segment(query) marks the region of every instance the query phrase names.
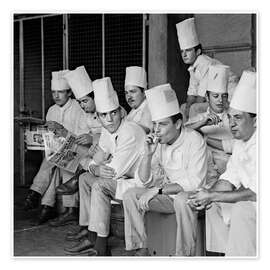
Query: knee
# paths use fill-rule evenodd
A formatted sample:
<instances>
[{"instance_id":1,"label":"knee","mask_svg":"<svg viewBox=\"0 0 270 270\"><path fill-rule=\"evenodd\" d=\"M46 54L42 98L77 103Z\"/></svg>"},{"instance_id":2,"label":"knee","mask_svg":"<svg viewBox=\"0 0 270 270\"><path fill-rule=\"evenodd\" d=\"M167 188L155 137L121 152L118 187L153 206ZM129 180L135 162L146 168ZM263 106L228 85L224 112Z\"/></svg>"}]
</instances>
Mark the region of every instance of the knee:
<instances>
[{"instance_id":1,"label":"knee","mask_svg":"<svg viewBox=\"0 0 270 270\"><path fill-rule=\"evenodd\" d=\"M181 192L177 194L174 199L174 208L176 209L180 209L187 206L188 193L184 192Z\"/></svg>"},{"instance_id":2,"label":"knee","mask_svg":"<svg viewBox=\"0 0 270 270\"><path fill-rule=\"evenodd\" d=\"M136 189L132 188L128 189L123 195L123 204L126 205L130 203L132 201L136 200Z\"/></svg>"},{"instance_id":3,"label":"knee","mask_svg":"<svg viewBox=\"0 0 270 270\"><path fill-rule=\"evenodd\" d=\"M105 188L104 181L102 181L102 179L97 180L99 181L95 181L92 185L92 192L103 192L104 188Z\"/></svg>"}]
</instances>

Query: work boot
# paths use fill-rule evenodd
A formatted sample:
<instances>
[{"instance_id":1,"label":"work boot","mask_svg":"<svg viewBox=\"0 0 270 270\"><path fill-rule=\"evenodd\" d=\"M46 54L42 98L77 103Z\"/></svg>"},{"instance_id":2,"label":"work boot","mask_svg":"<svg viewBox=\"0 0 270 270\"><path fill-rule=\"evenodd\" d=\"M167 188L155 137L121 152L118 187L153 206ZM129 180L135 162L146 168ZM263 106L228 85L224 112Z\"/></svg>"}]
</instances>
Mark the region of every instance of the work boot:
<instances>
[{"instance_id":1,"label":"work boot","mask_svg":"<svg viewBox=\"0 0 270 270\"><path fill-rule=\"evenodd\" d=\"M66 247L64 250L66 254L76 256L74 255L88 254L89 250L90 250L94 247L94 243L93 243L87 238L83 238L81 241L70 247Z\"/></svg>"},{"instance_id":2,"label":"work boot","mask_svg":"<svg viewBox=\"0 0 270 270\"><path fill-rule=\"evenodd\" d=\"M88 230L86 229L82 229L82 230L77 233L78 234L70 235L70 234L66 236L66 240L69 241L79 241L83 238L84 238L88 236Z\"/></svg>"},{"instance_id":3,"label":"work boot","mask_svg":"<svg viewBox=\"0 0 270 270\"><path fill-rule=\"evenodd\" d=\"M43 205L42 208L41 212L37 220L34 224L35 225L39 225L43 224L49 220L54 218L58 215L57 214L53 207L47 206L48 205Z\"/></svg>"},{"instance_id":4,"label":"work boot","mask_svg":"<svg viewBox=\"0 0 270 270\"><path fill-rule=\"evenodd\" d=\"M150 256L150 254L148 248L140 248L138 249L137 249L134 255L135 256Z\"/></svg>"},{"instance_id":5,"label":"work boot","mask_svg":"<svg viewBox=\"0 0 270 270\"><path fill-rule=\"evenodd\" d=\"M76 210L72 208L71 212L70 210L61 215L56 219L49 222L49 225L53 227L63 226L69 224L73 223L73 222L78 220L78 215Z\"/></svg>"},{"instance_id":6,"label":"work boot","mask_svg":"<svg viewBox=\"0 0 270 270\"><path fill-rule=\"evenodd\" d=\"M27 196L24 203L24 210L26 211L37 208L39 206L39 202L41 197L41 194L35 191L30 189L28 192Z\"/></svg>"}]
</instances>

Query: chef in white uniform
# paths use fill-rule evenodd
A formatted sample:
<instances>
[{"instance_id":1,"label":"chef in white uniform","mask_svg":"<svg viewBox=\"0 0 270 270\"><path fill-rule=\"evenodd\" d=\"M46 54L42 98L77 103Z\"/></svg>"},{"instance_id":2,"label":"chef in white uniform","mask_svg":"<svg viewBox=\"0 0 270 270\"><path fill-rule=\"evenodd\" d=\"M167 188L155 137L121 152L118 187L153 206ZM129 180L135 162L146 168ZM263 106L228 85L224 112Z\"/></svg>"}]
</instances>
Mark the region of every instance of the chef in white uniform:
<instances>
[{"instance_id":1,"label":"chef in white uniform","mask_svg":"<svg viewBox=\"0 0 270 270\"><path fill-rule=\"evenodd\" d=\"M184 113L184 121L188 120L190 112L192 117L199 111L205 111L207 105L205 102L205 96L207 85L207 78L208 70L210 65L221 64L221 62L202 53L202 47L199 41L196 29L195 20L194 18L190 18L176 24L178 39L181 51L181 55L184 63L189 65L188 72L189 70L190 76L189 87L188 87L186 104L181 109ZM233 91L238 81L238 77L230 71L228 82L228 87L229 101L230 101ZM198 104L198 106L194 105L193 111L190 106L195 103L205 103L203 104Z\"/></svg>"},{"instance_id":2,"label":"chef in white uniform","mask_svg":"<svg viewBox=\"0 0 270 270\"><path fill-rule=\"evenodd\" d=\"M89 128L90 132L77 137L77 143L82 143L89 146L93 145L93 146L97 144L99 140L100 135L102 126L97 116L96 111L92 82L84 66L80 66L75 69L69 72L64 76L71 88L77 100L81 107L86 113L87 124ZM89 163L89 159L85 158L81 163L86 170Z\"/></svg>"},{"instance_id":3,"label":"chef in white uniform","mask_svg":"<svg viewBox=\"0 0 270 270\"><path fill-rule=\"evenodd\" d=\"M232 133L235 139L232 155L228 162L226 171L220 177L216 184L209 190L202 189L189 198L202 207L212 206L206 213L206 249L209 251L225 253L226 256L256 256L256 231L257 183L256 156L257 151L256 142L256 72L244 71L233 95L229 110L229 116Z\"/></svg>"},{"instance_id":4,"label":"chef in white uniform","mask_svg":"<svg viewBox=\"0 0 270 270\"><path fill-rule=\"evenodd\" d=\"M143 149L145 134L144 130L134 122L128 121L124 119L120 107L117 94L112 85L110 78L107 77L93 82L95 97L96 110L103 127L99 143L102 152L97 152L89 166L89 172L81 175L79 181L80 203L80 217L79 222L83 229L79 233L78 237L86 234L88 237L74 246L64 249L69 254L74 255L87 252L88 255L95 256L106 256L107 238L109 234L111 206L111 200L116 197L121 198L121 193L131 186L137 185L134 178L134 174Z\"/></svg>"},{"instance_id":5,"label":"chef in white uniform","mask_svg":"<svg viewBox=\"0 0 270 270\"><path fill-rule=\"evenodd\" d=\"M137 187L127 190L123 196L123 201L125 217L125 235L126 251L136 250L135 256L145 256L148 254L147 243L147 237L144 222L144 216L146 211L155 211L163 213L175 213L177 222L176 255L186 255L195 252L195 246L191 243L186 242L185 236L186 232L182 230L182 223L186 221L180 214L178 196L183 192L195 191L204 182L207 172L207 154L206 145L202 137L197 131L186 128L182 125L182 117L176 95L170 84L164 84L153 88L145 92L154 125L155 133L148 136L145 143L144 153L139 166L136 172L136 177L143 183L145 187ZM189 206L185 202L185 208Z\"/></svg>"},{"instance_id":6,"label":"chef in white uniform","mask_svg":"<svg viewBox=\"0 0 270 270\"><path fill-rule=\"evenodd\" d=\"M147 83L146 72L144 68L136 66L131 66L126 68L125 85L125 94L126 100L131 108L131 110L127 116L127 120L136 122L138 124L144 129L146 133L149 133L152 128L152 122L150 113L147 102L145 98L145 93L144 93L147 88Z\"/></svg>"},{"instance_id":7,"label":"chef in white uniform","mask_svg":"<svg viewBox=\"0 0 270 270\"><path fill-rule=\"evenodd\" d=\"M233 141L233 137L230 129L229 120L227 113L226 106L228 98L228 93L227 89L229 73L229 67L224 65L213 65L209 67L206 97L208 104L207 112L198 114L186 122L185 126L199 130L204 135L208 148L210 151L210 158L212 157L218 175L221 175L225 171L228 160L232 152Z\"/></svg>"},{"instance_id":8,"label":"chef in white uniform","mask_svg":"<svg viewBox=\"0 0 270 270\"><path fill-rule=\"evenodd\" d=\"M86 120L84 111L80 107L76 100L70 98L71 92L70 87L63 76L69 71L64 69L64 71L52 72L52 77L51 86L52 94L55 104L49 108L46 117L47 124L49 129L52 130L57 134L65 137L69 131L77 135L88 133L89 129L86 124ZM59 184L61 174L64 183L67 181L74 175L56 167L44 160L39 171L35 177L32 184L28 195L25 202L25 208L30 209L36 207L40 197L41 197L42 210L39 218L37 224L43 223L54 216L53 213L53 207L55 203L56 195L56 188ZM64 221L69 219L73 220L76 218L75 211L78 206L78 198L76 194L72 195L63 196L63 205L68 210L60 217Z\"/></svg>"}]
</instances>

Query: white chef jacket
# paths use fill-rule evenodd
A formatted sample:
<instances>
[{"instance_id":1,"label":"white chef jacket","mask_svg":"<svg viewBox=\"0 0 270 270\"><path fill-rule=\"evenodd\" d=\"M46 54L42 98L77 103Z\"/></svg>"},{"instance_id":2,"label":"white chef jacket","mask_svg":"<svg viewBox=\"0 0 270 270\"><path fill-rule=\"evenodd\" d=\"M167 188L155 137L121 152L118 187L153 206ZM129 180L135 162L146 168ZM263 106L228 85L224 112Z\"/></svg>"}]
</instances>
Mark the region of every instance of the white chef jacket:
<instances>
[{"instance_id":1,"label":"white chef jacket","mask_svg":"<svg viewBox=\"0 0 270 270\"><path fill-rule=\"evenodd\" d=\"M207 91L208 75L208 70L210 65L213 65L222 64L221 62L204 54L200 55L199 55L193 65L191 65L188 69L190 76L189 86L187 94L188 95L200 96L205 97L206 89ZM230 71L228 84L228 88L229 100L232 95L232 91L233 92L238 80L238 77L231 71Z\"/></svg>"},{"instance_id":2,"label":"white chef jacket","mask_svg":"<svg viewBox=\"0 0 270 270\"><path fill-rule=\"evenodd\" d=\"M127 116L127 120L129 121L133 121L142 126L145 127L149 128L151 130L153 125L152 122L151 116L147 102L146 98L137 109L132 109Z\"/></svg>"},{"instance_id":3,"label":"white chef jacket","mask_svg":"<svg viewBox=\"0 0 270 270\"><path fill-rule=\"evenodd\" d=\"M112 134L103 127L100 138L99 143L100 148L106 153L112 155L112 158L110 162L105 165L112 167L115 171L117 175L113 178L117 181L116 198L118 199L122 199L122 195L129 187L133 187L137 185L137 184L141 185L140 181L135 183L134 174L143 151L144 147L145 137L145 133L143 129L138 125L136 123L125 120L123 120L116 132ZM89 165L96 163L92 160Z\"/></svg>"},{"instance_id":4,"label":"white chef jacket","mask_svg":"<svg viewBox=\"0 0 270 270\"><path fill-rule=\"evenodd\" d=\"M256 160L256 130L251 138L245 142L241 140L235 140L232 156L230 158L228 162L226 170L220 177L220 178L228 181L234 185L238 189L241 185L245 188L250 188L253 192L257 193L257 180L256 173L257 175Z\"/></svg>"},{"instance_id":5,"label":"white chef jacket","mask_svg":"<svg viewBox=\"0 0 270 270\"><path fill-rule=\"evenodd\" d=\"M87 122L86 118L85 113L81 108L77 101L74 99L69 99L66 104L62 107L61 107L57 105L56 104L50 107L47 113L46 117L46 121L55 121L60 124L64 126L67 130L75 134L75 135L79 135L84 134L89 132L89 127L87 126Z\"/></svg>"},{"instance_id":6,"label":"white chef jacket","mask_svg":"<svg viewBox=\"0 0 270 270\"><path fill-rule=\"evenodd\" d=\"M212 156L215 163L218 167L220 173L224 172L228 160L232 151L234 140L230 130L229 120L226 110L222 113L216 114L222 121L216 125L209 125L201 127L200 129L205 136L210 138L217 139L221 140L224 151L208 146ZM210 112L209 106L205 113L199 114L192 118L188 120L185 124L187 126L198 122L203 120Z\"/></svg>"},{"instance_id":7,"label":"white chef jacket","mask_svg":"<svg viewBox=\"0 0 270 270\"><path fill-rule=\"evenodd\" d=\"M257 175L256 160L256 130L251 138L246 142L239 140L235 140L233 148L233 152L231 157L229 159L226 170L219 178L220 179L226 180L232 184L238 189L241 185L245 188L250 188L253 192L257 193L257 180L256 173ZM231 217L231 203L220 203L222 211L222 216L225 224L229 224ZM256 208L256 202L253 202L254 207Z\"/></svg>"},{"instance_id":8,"label":"white chef jacket","mask_svg":"<svg viewBox=\"0 0 270 270\"><path fill-rule=\"evenodd\" d=\"M207 172L207 151L205 142L201 135L196 131L188 128L182 127L181 133L177 139L172 145L164 144L158 144L157 148L152 158L151 167L151 174L149 179L145 183L145 185L155 184L156 177L160 177L157 174L163 170L164 174L164 183L177 183L186 191L190 191L195 190L198 186L204 182ZM135 177L139 179L138 168ZM176 195L171 195L169 196L173 197Z\"/></svg>"},{"instance_id":9,"label":"white chef jacket","mask_svg":"<svg viewBox=\"0 0 270 270\"><path fill-rule=\"evenodd\" d=\"M101 122L100 122L96 112L94 113L86 113L86 115L87 125L89 129L91 134L93 137L93 145L94 145L98 143L101 132L102 126Z\"/></svg>"}]
</instances>

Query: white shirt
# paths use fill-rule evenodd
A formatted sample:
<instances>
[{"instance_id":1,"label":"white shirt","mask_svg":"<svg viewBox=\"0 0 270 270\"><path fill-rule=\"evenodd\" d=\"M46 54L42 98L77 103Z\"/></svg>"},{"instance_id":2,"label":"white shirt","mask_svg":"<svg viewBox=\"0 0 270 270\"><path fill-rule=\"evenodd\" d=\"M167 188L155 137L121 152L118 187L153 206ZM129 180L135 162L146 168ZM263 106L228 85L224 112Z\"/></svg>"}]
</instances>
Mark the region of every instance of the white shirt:
<instances>
[{"instance_id":1,"label":"white shirt","mask_svg":"<svg viewBox=\"0 0 270 270\"><path fill-rule=\"evenodd\" d=\"M137 125L136 123L124 120L123 120L116 132L112 134L102 127L102 131L99 143L99 145L103 151L112 155L112 158L110 162L106 164L114 169L116 173L115 179L121 178L123 176L134 177L134 173L140 156L143 151L144 144L145 138L145 133L142 128Z\"/></svg>"},{"instance_id":2,"label":"white shirt","mask_svg":"<svg viewBox=\"0 0 270 270\"><path fill-rule=\"evenodd\" d=\"M152 121L151 116L147 102L146 98L140 105L137 109L132 109L127 116L127 120L129 121L133 121L142 126L145 127L149 128L151 131L152 127Z\"/></svg>"},{"instance_id":3,"label":"white shirt","mask_svg":"<svg viewBox=\"0 0 270 270\"><path fill-rule=\"evenodd\" d=\"M89 132L89 127L88 129L85 113L81 108L77 101L73 99L69 99L66 104L62 107L61 107L57 105L56 104L50 107L47 113L46 117L46 121L55 121L60 124L64 126L67 130L75 134L75 135L79 135L84 134Z\"/></svg>"},{"instance_id":4,"label":"white shirt","mask_svg":"<svg viewBox=\"0 0 270 270\"><path fill-rule=\"evenodd\" d=\"M235 140L232 156L230 158L228 162L226 170L220 177L220 178L228 181L234 185L238 189L241 185L245 188L250 188L253 192L257 193L257 182L256 173L257 175L256 166L256 130L251 138L246 142L239 140Z\"/></svg>"},{"instance_id":5,"label":"white shirt","mask_svg":"<svg viewBox=\"0 0 270 270\"><path fill-rule=\"evenodd\" d=\"M98 143L102 128L102 125L96 113L96 112L94 113L86 113L86 115L87 125L93 138L93 145L97 144Z\"/></svg>"},{"instance_id":6,"label":"white shirt","mask_svg":"<svg viewBox=\"0 0 270 270\"><path fill-rule=\"evenodd\" d=\"M162 144L158 144L157 148L153 156L151 166L151 174L149 180L145 184L155 183L155 178L158 178L158 173L163 171L165 177L164 181L168 183L177 183L186 191L190 191L194 190L205 181L207 170L207 154L206 145L203 139L199 133L189 128L182 127L181 134L172 145ZM139 178L138 169L136 172L136 177ZM174 194L169 196L174 197Z\"/></svg>"},{"instance_id":7,"label":"white shirt","mask_svg":"<svg viewBox=\"0 0 270 270\"><path fill-rule=\"evenodd\" d=\"M200 128L203 134L210 138L218 139L222 141L223 149L224 147L224 152L228 153L232 153L232 149L234 140L232 135L231 133L228 116L226 111L222 112L224 113L216 113L216 114L221 120L221 122L216 125L207 125ZM192 118L191 118L184 124L187 126L194 124L203 120L210 112L209 106L207 110L207 112L198 114ZM219 150L213 149L210 150L218 151Z\"/></svg>"},{"instance_id":8,"label":"white shirt","mask_svg":"<svg viewBox=\"0 0 270 270\"><path fill-rule=\"evenodd\" d=\"M140 126L133 122L128 121L123 119L121 124L116 132L112 134L108 132L105 128L102 128L102 133L99 141L99 145L104 152L113 156L110 162L105 164L114 169L116 173L115 180L117 180L117 185L115 197L117 199L122 200L122 196L125 191L129 188L137 186L142 186L142 183L133 178L138 165L144 148L145 136L145 132ZM89 165L95 164L95 156ZM95 154L99 156L99 153Z\"/></svg>"},{"instance_id":9,"label":"white shirt","mask_svg":"<svg viewBox=\"0 0 270 270\"><path fill-rule=\"evenodd\" d=\"M204 97L207 89L208 74L208 70L210 65L222 64L221 62L204 54L200 55L199 55L193 65L188 68L189 74L190 72L190 77L189 86L187 94L189 95L200 96ZM236 85L238 78L231 70L230 72L228 84L228 88L229 100Z\"/></svg>"}]
</instances>

